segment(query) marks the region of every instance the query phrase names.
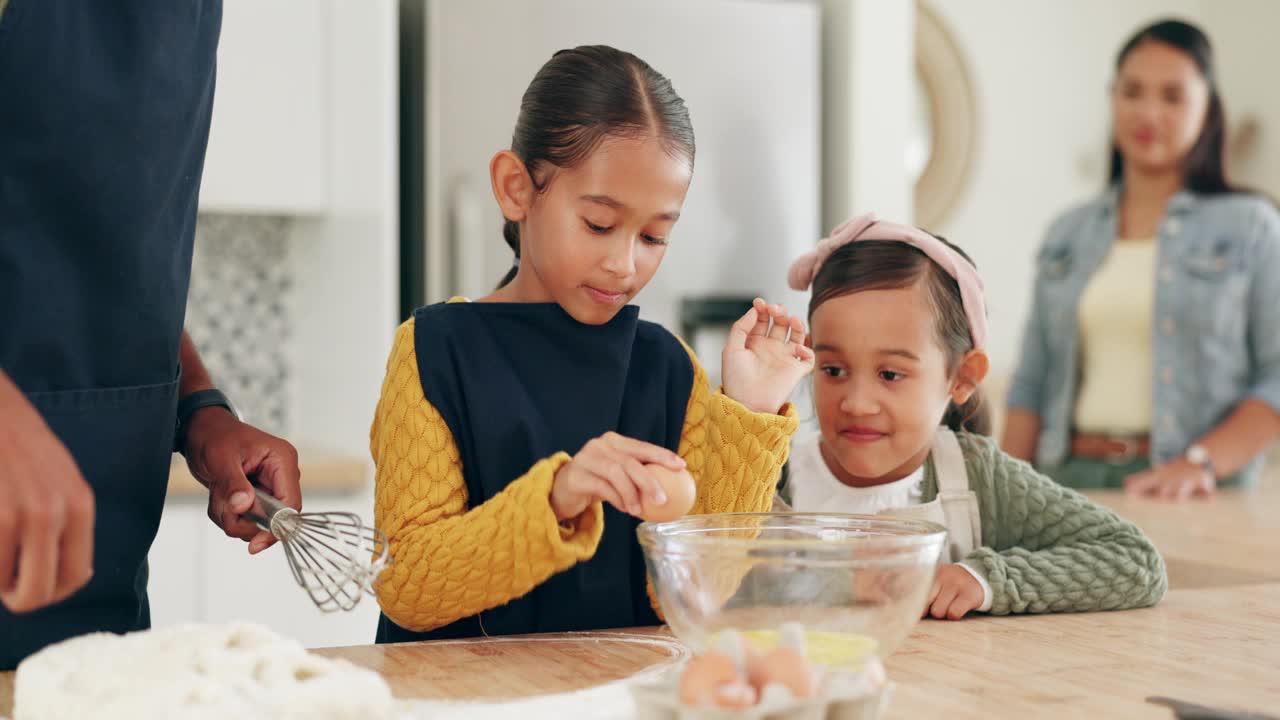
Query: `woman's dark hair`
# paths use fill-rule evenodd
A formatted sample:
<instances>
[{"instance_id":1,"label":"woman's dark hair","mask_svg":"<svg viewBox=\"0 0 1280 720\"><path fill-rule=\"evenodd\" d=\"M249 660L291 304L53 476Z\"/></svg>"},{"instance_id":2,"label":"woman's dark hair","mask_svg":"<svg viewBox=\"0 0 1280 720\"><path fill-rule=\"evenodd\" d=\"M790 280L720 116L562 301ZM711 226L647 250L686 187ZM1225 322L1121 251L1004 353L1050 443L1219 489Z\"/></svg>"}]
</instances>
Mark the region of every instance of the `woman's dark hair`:
<instances>
[{"instance_id":1,"label":"woman's dark hair","mask_svg":"<svg viewBox=\"0 0 1280 720\"><path fill-rule=\"evenodd\" d=\"M901 241L859 240L840 247L825 261L814 279L808 313L810 320L816 309L828 300L862 291L907 288L924 281L936 317L936 335L946 354L948 376L955 371L963 357L974 348L971 332L958 283L939 265L917 248ZM976 392L961 406L950 404L941 423L953 430L988 435L991 431L991 416L980 391ZM960 248L940 237L941 241L973 265L972 259Z\"/></svg>"},{"instance_id":2,"label":"woman's dark hair","mask_svg":"<svg viewBox=\"0 0 1280 720\"><path fill-rule=\"evenodd\" d=\"M548 185L547 166L570 168L584 160L608 137L657 138L672 156L685 159L692 165L695 153L694 134L686 105L667 79L634 54L597 44L558 51L538 72L523 95L510 149L526 164L535 188L540 192ZM519 259L519 223L507 220L503 230L505 240ZM514 265L498 286L506 286L516 275Z\"/></svg>"},{"instance_id":3,"label":"woman's dark hair","mask_svg":"<svg viewBox=\"0 0 1280 720\"><path fill-rule=\"evenodd\" d=\"M1207 194L1220 194L1240 191L1228 181L1225 162L1226 154L1226 117L1216 78L1213 52L1208 36L1195 25L1177 20L1164 20L1145 27L1133 35L1122 47L1116 59L1116 72L1135 49L1148 42L1163 43L1186 53L1196 64L1209 89L1209 102L1201 133L1184 161L1185 185L1192 192ZM1113 141L1108 181L1113 184L1123 180L1123 156Z\"/></svg>"}]
</instances>

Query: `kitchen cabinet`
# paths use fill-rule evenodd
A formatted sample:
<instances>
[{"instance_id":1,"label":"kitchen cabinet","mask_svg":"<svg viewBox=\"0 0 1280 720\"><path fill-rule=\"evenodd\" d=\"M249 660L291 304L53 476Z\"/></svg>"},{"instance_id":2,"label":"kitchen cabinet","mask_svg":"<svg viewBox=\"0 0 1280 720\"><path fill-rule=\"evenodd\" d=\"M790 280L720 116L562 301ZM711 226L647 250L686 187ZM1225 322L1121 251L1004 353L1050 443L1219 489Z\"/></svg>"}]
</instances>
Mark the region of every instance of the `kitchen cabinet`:
<instances>
[{"instance_id":1,"label":"kitchen cabinet","mask_svg":"<svg viewBox=\"0 0 1280 720\"><path fill-rule=\"evenodd\" d=\"M226 0L220 41L214 107L200 201L201 211L291 214L323 213L329 203L329 175L333 42L331 2L315 0Z\"/></svg>"},{"instance_id":2,"label":"kitchen cabinet","mask_svg":"<svg viewBox=\"0 0 1280 720\"><path fill-rule=\"evenodd\" d=\"M249 556L245 542L227 537L207 519L205 500L194 495L171 499L166 505L159 532L149 555L150 571L149 592L153 627L193 622L219 623L238 621L262 624L311 648L371 643L374 636L378 615L376 599L367 595L353 612L321 613L294 580L279 544L256 556ZM372 521L372 483L367 484L356 494L306 493L305 508L306 512L355 511L367 521Z\"/></svg>"}]
</instances>

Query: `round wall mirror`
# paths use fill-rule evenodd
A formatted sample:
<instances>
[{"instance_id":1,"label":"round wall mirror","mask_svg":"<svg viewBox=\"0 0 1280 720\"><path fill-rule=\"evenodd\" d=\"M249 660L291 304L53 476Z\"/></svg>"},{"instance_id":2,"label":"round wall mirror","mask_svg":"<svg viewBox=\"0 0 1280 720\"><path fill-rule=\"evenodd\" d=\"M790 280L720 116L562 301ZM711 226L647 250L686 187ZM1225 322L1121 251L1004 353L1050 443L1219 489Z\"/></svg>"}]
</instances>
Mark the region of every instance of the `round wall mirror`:
<instances>
[{"instance_id":1,"label":"round wall mirror","mask_svg":"<svg viewBox=\"0 0 1280 720\"><path fill-rule=\"evenodd\" d=\"M914 182L914 223L923 228L936 228L946 221L963 193L970 178L976 152L978 123L977 106L968 64L953 35L929 4L921 0L917 2L916 25L916 66L912 125L904 159L909 176Z\"/></svg>"}]
</instances>

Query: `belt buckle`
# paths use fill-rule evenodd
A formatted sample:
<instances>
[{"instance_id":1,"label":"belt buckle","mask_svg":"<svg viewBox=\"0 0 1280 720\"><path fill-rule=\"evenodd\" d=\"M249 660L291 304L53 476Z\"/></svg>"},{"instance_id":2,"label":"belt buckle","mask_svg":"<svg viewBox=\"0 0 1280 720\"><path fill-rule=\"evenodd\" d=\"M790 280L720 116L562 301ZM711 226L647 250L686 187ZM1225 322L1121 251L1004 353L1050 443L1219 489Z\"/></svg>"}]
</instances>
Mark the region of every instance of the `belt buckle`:
<instances>
[{"instance_id":1,"label":"belt buckle","mask_svg":"<svg viewBox=\"0 0 1280 720\"><path fill-rule=\"evenodd\" d=\"M1108 462L1115 464L1128 462L1135 459L1139 456L1140 442L1132 438L1116 439L1112 438L1108 438L1109 443L1121 445L1121 449L1107 452L1104 459Z\"/></svg>"}]
</instances>

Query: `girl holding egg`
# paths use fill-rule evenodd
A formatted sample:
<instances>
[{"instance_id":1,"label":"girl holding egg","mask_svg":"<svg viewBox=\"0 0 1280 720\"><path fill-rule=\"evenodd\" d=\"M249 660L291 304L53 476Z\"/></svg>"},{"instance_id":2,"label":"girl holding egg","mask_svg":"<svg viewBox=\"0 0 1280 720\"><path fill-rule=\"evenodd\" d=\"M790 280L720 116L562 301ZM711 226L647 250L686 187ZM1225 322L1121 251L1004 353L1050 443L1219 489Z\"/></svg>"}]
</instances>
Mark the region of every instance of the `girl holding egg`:
<instances>
[{"instance_id":1,"label":"girl holding egg","mask_svg":"<svg viewBox=\"0 0 1280 720\"><path fill-rule=\"evenodd\" d=\"M1127 609L1155 604L1168 586L1163 561L1151 543L1135 526L1001 451L992 439L969 430L984 427L976 393L988 370L986 313L982 282L972 262L956 246L913 227L880 221L869 214L848 221L791 266L788 282L797 289L812 289L809 313L817 367L813 388L821 432L795 442L785 496L796 510L887 514L934 521L947 527L950 563L941 566L923 612L937 618L960 619L973 610L996 614Z\"/></svg>"},{"instance_id":2,"label":"girl holding egg","mask_svg":"<svg viewBox=\"0 0 1280 720\"><path fill-rule=\"evenodd\" d=\"M517 263L495 292L472 303L461 299L419 309L397 332L370 438L376 469L375 523L387 533L395 563L379 582L379 642L628 627L659 622L646 594L645 568L635 533L638 518L663 521L690 512L767 511L798 420L786 398L813 366L803 321L760 299L733 327L722 356L723 389L714 390L690 349L662 327L640 320L631 300L656 273L675 228L692 175L695 142L687 108L668 80L636 56L602 45L560 51L540 69L523 97L511 148L497 153L490 164L492 186Z\"/></svg>"}]
</instances>

